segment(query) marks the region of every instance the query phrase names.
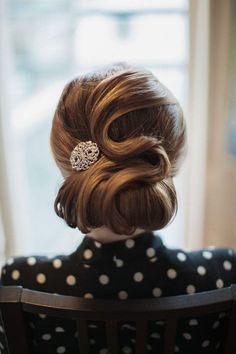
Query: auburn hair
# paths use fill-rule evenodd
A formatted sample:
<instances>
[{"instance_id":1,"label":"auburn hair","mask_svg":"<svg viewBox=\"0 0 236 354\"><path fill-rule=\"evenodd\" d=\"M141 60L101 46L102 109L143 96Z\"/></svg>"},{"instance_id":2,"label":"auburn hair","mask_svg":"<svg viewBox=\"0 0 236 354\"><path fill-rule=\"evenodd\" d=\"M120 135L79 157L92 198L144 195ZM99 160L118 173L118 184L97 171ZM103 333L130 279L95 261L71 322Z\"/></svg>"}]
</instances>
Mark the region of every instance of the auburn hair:
<instances>
[{"instance_id":1,"label":"auburn hair","mask_svg":"<svg viewBox=\"0 0 236 354\"><path fill-rule=\"evenodd\" d=\"M177 208L177 198L173 178L176 174L185 151L186 135L186 128L182 110L180 104L170 91L149 71L136 68L125 63L118 63L101 70L80 76L66 85L63 91L53 118L50 140L52 150L56 163L63 173L64 179L56 197L54 205L55 212L72 228L78 227L85 234L94 228L106 226L116 233L130 235L138 228L146 230L157 230L166 226L176 214ZM97 161L86 170L78 171L73 170L70 161L71 152L79 142L88 140L96 142L101 153Z\"/></svg>"}]
</instances>

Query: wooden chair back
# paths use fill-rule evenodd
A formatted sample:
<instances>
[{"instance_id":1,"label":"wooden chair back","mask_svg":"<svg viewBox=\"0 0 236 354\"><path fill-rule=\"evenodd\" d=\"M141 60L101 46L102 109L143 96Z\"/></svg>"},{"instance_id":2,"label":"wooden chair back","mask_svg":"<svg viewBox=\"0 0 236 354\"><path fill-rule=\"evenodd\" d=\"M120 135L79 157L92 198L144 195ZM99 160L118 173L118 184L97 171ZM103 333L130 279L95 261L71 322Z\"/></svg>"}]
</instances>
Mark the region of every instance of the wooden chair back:
<instances>
[{"instance_id":1,"label":"wooden chair back","mask_svg":"<svg viewBox=\"0 0 236 354\"><path fill-rule=\"evenodd\" d=\"M177 324L179 318L192 317L220 312L229 312L230 314L227 335L224 348L224 354L236 354L236 340L235 336L236 320L236 285L232 285L231 287L188 295L184 295L169 297L146 299L115 300L109 299L86 299L69 296L58 295L35 291L13 286L6 286L0 287L0 306L2 319L4 326L7 340L8 354L29 354L25 331L24 312L39 314L41 313L59 318L67 318L73 319L76 323L78 331L78 353L89 354L88 321L92 320L105 322L106 326L107 345L109 354L118 354L118 323L121 321L134 321L136 324L136 354L142 354L146 353L148 321L157 320L165 321L164 350L162 354L174 354Z\"/></svg>"}]
</instances>

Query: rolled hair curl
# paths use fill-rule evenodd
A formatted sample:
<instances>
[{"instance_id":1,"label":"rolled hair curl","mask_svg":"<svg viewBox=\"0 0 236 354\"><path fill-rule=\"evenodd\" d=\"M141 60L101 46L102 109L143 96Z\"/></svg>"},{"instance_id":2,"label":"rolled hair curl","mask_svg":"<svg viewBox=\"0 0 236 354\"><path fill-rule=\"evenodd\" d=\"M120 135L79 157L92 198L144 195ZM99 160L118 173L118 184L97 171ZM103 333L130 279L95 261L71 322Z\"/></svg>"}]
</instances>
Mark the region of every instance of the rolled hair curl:
<instances>
[{"instance_id":1,"label":"rolled hair curl","mask_svg":"<svg viewBox=\"0 0 236 354\"><path fill-rule=\"evenodd\" d=\"M147 230L155 230L163 228L171 221L177 210L177 202L176 193L172 178L177 173L184 152L186 131L182 110L177 100L164 85L160 83L152 73L131 67L126 64L118 64L111 67L104 71L85 75L74 80L65 87L54 116L51 133L51 147L57 164L66 176L59 190L54 204L54 208L58 216L64 219L69 226L74 228L78 227L83 233L87 233L92 229L105 225L118 234L132 234L137 227ZM78 143L87 140L91 140L97 143L101 152L101 156L95 164L90 166L88 170L76 172L72 170L69 159L71 152Z\"/></svg>"}]
</instances>

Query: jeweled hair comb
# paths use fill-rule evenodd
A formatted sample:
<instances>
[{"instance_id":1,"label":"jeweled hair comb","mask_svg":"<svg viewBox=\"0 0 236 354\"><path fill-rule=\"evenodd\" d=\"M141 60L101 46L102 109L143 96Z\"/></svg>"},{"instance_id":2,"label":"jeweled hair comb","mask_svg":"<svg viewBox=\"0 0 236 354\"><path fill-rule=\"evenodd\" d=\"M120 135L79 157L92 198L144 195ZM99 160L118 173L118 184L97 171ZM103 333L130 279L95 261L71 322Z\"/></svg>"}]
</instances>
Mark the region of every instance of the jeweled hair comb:
<instances>
[{"instance_id":1,"label":"jeweled hair comb","mask_svg":"<svg viewBox=\"0 0 236 354\"><path fill-rule=\"evenodd\" d=\"M70 161L73 169L77 170L75 171L86 170L99 159L98 158L100 152L98 147L96 143L89 140L90 141L86 141L78 143L71 153Z\"/></svg>"}]
</instances>

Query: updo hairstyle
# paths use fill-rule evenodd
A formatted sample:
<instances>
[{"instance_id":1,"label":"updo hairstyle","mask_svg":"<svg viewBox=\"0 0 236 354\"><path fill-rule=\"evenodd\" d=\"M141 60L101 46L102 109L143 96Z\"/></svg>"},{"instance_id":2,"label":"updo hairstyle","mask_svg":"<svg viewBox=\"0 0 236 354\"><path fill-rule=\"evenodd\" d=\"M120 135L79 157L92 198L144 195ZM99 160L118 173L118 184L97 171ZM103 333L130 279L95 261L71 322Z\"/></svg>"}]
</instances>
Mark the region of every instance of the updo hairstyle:
<instances>
[{"instance_id":1,"label":"updo hairstyle","mask_svg":"<svg viewBox=\"0 0 236 354\"><path fill-rule=\"evenodd\" d=\"M72 228L79 228L82 233L88 233L91 229L105 226L118 234L131 235L137 227L146 230L158 230L166 226L176 214L177 208L176 192L172 178L176 175L185 151L186 131L182 110L177 100L167 88L149 71L136 68L124 63L118 63L100 71L80 76L67 84L62 93L53 119L50 139L52 151L57 165L63 173L64 179L55 200L54 207L56 214L64 220ZM96 142L100 150L101 154L98 160L85 171L73 171L70 161L71 152L79 142L90 140Z\"/></svg>"}]
</instances>

